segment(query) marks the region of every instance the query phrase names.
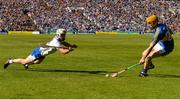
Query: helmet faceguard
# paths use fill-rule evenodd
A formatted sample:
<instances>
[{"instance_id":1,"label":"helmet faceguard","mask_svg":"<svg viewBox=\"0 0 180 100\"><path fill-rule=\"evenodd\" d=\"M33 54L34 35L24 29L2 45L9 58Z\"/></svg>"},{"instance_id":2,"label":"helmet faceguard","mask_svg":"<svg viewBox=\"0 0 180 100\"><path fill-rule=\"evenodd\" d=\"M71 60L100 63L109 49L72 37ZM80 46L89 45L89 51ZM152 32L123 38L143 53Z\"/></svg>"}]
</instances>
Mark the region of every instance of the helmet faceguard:
<instances>
[{"instance_id":1,"label":"helmet faceguard","mask_svg":"<svg viewBox=\"0 0 180 100\"><path fill-rule=\"evenodd\" d=\"M151 28L157 27L156 26L158 23L158 17L156 15L152 15L146 18L146 23L151 26Z\"/></svg>"},{"instance_id":2,"label":"helmet faceguard","mask_svg":"<svg viewBox=\"0 0 180 100\"><path fill-rule=\"evenodd\" d=\"M57 29L56 34L58 35L56 35L59 41L64 41L65 39L66 34L66 30L64 29Z\"/></svg>"}]
</instances>

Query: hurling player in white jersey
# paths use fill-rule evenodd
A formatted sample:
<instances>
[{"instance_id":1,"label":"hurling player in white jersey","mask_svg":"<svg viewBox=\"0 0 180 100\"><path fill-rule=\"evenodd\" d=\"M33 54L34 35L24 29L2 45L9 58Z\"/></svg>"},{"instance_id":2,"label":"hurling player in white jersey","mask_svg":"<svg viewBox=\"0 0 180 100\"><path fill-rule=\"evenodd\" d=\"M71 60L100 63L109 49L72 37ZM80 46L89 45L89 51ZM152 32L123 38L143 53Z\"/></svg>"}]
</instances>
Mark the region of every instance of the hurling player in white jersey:
<instances>
[{"instance_id":1,"label":"hurling player in white jersey","mask_svg":"<svg viewBox=\"0 0 180 100\"><path fill-rule=\"evenodd\" d=\"M66 30L64 29L57 29L56 34L52 40L44 45L45 46L41 46L34 49L30 55L26 58L21 58L13 59L9 58L4 65L4 69L5 69L11 64L15 63L24 65L25 68L28 69L28 66L32 64L38 64L42 62L46 56L57 51L57 50L61 52L62 54L66 54L74 50L73 49L73 48L77 48L78 47L74 44L71 44L67 42L65 42L66 32Z\"/></svg>"}]
</instances>

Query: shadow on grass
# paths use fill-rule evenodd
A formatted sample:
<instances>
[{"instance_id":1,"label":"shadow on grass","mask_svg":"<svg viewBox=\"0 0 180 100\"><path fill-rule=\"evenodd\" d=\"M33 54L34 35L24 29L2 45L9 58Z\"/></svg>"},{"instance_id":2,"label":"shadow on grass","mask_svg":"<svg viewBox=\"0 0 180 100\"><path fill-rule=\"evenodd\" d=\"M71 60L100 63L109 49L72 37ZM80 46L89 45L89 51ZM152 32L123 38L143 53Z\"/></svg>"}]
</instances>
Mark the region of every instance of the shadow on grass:
<instances>
[{"instance_id":1,"label":"shadow on grass","mask_svg":"<svg viewBox=\"0 0 180 100\"><path fill-rule=\"evenodd\" d=\"M180 75L173 75L161 74L152 74L150 75L154 77L167 78L180 78Z\"/></svg>"},{"instance_id":2,"label":"shadow on grass","mask_svg":"<svg viewBox=\"0 0 180 100\"><path fill-rule=\"evenodd\" d=\"M103 74L103 75L110 72L105 71L89 71L75 70L61 70L57 69L59 70L55 69L29 69L26 71L30 71L41 72L65 72L78 73L82 73L95 74Z\"/></svg>"}]
</instances>

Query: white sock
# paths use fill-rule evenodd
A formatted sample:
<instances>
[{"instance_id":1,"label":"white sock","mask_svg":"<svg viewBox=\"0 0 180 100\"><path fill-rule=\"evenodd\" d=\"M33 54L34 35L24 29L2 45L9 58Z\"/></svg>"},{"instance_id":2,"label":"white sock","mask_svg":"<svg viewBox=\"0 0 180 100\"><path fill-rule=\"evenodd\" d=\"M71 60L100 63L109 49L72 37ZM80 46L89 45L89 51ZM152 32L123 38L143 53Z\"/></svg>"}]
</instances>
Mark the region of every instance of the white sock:
<instances>
[{"instance_id":1,"label":"white sock","mask_svg":"<svg viewBox=\"0 0 180 100\"><path fill-rule=\"evenodd\" d=\"M25 68L26 67L30 66L28 64L24 64Z\"/></svg>"},{"instance_id":2,"label":"white sock","mask_svg":"<svg viewBox=\"0 0 180 100\"><path fill-rule=\"evenodd\" d=\"M12 64L13 62L12 58L10 61L9 59L9 63Z\"/></svg>"}]
</instances>

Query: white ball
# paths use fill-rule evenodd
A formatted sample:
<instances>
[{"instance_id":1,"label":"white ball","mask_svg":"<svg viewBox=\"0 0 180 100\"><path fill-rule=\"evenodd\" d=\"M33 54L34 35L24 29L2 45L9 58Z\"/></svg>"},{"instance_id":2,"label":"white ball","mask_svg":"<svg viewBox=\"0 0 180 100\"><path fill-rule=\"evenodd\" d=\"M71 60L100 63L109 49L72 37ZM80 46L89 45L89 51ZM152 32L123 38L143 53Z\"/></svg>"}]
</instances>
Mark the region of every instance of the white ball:
<instances>
[{"instance_id":1,"label":"white ball","mask_svg":"<svg viewBox=\"0 0 180 100\"><path fill-rule=\"evenodd\" d=\"M109 74L106 74L105 77L109 77Z\"/></svg>"}]
</instances>

